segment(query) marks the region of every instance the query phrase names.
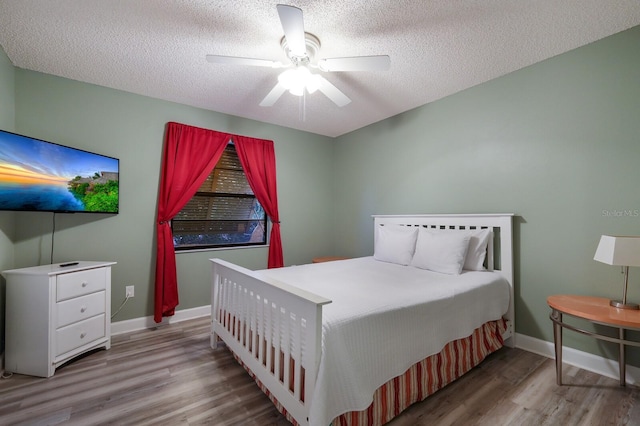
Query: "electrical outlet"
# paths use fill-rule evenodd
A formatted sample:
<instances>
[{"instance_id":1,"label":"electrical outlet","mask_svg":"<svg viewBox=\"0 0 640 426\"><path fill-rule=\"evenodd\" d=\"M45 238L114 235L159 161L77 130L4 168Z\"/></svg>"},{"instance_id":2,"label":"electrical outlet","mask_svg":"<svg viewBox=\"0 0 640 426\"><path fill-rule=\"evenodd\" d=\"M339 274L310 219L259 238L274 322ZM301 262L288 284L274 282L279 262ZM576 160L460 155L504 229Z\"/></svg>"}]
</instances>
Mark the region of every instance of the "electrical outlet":
<instances>
[{"instance_id":1,"label":"electrical outlet","mask_svg":"<svg viewBox=\"0 0 640 426\"><path fill-rule=\"evenodd\" d=\"M126 286L126 293L125 297L134 297L134 287L133 285L131 286Z\"/></svg>"}]
</instances>

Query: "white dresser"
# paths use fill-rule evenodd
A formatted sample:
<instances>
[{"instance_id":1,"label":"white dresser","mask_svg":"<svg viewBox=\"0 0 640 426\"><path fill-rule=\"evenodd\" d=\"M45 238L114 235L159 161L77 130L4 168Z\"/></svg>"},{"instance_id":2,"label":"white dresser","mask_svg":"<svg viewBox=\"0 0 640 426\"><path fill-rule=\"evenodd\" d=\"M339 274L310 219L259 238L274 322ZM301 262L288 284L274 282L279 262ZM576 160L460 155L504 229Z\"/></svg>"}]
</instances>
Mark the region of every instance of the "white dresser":
<instances>
[{"instance_id":1,"label":"white dresser","mask_svg":"<svg viewBox=\"0 0 640 426\"><path fill-rule=\"evenodd\" d=\"M44 377L52 376L58 366L83 353L98 348L110 349L111 275L111 267L115 262L78 261L71 264L57 264L2 271L6 280L5 339L5 371Z\"/></svg>"}]
</instances>

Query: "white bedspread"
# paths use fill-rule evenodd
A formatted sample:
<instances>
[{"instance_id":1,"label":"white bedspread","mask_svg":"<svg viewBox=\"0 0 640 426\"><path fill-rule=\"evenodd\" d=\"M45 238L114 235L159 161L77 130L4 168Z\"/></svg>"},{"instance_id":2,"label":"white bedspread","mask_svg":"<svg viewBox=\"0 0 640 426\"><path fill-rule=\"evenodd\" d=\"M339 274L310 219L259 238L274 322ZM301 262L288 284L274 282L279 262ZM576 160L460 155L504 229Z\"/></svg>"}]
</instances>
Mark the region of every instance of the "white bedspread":
<instances>
[{"instance_id":1,"label":"white bedspread","mask_svg":"<svg viewBox=\"0 0 640 426\"><path fill-rule=\"evenodd\" d=\"M447 342L469 336L473 330L488 321L499 319L508 310L509 298L508 282L497 272L464 272L457 276L436 273L412 267L377 261L370 257L258 271L259 273L333 300L323 310L323 343L320 367L310 410L310 425L326 426L336 417L345 412L363 410L370 405L374 391L388 380L403 373L416 362L440 351Z\"/></svg>"}]
</instances>

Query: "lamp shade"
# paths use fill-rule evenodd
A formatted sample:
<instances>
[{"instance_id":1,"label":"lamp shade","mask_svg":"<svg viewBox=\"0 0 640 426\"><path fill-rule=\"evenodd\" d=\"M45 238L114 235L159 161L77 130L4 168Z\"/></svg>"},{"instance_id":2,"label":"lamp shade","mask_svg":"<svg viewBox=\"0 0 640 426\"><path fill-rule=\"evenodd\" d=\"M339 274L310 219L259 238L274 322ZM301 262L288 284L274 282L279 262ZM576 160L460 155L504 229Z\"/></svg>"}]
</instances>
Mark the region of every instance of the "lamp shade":
<instances>
[{"instance_id":1,"label":"lamp shade","mask_svg":"<svg viewBox=\"0 0 640 426\"><path fill-rule=\"evenodd\" d=\"M640 266L640 237L636 236L616 236L602 235L594 257L594 260L610 265L631 266L635 267Z\"/></svg>"}]
</instances>

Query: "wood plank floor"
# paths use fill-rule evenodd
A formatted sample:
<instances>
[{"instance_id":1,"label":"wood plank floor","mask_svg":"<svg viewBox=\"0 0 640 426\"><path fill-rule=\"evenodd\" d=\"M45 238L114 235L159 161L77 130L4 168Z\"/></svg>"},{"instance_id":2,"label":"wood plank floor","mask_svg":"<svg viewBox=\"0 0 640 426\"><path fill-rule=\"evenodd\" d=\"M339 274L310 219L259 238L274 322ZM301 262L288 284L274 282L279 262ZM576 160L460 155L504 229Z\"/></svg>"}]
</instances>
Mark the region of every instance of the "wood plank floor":
<instances>
[{"instance_id":1,"label":"wood plank floor","mask_svg":"<svg viewBox=\"0 0 640 426\"><path fill-rule=\"evenodd\" d=\"M212 351L209 346L209 318L202 318L165 326L155 329L114 336L110 351L99 350L65 365L48 379L17 375L0 380L0 425L90 425L99 424L134 425L289 425L226 349ZM392 426L425 425L640 425L640 389L636 387L620 387L616 381L565 365L564 381L570 385L559 387L555 384L554 364L552 360L517 349L503 348L460 379L425 400L411 407L392 422Z\"/></svg>"}]
</instances>

